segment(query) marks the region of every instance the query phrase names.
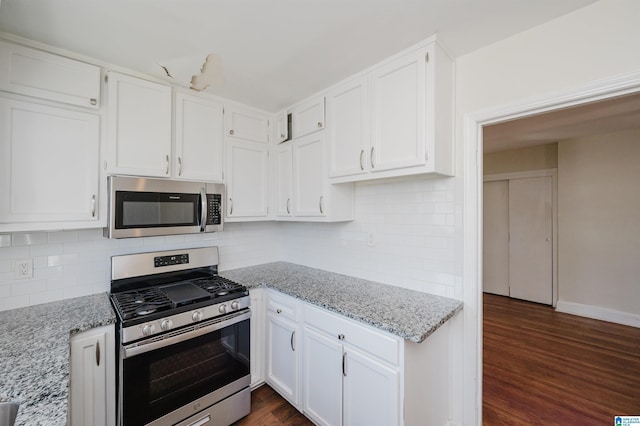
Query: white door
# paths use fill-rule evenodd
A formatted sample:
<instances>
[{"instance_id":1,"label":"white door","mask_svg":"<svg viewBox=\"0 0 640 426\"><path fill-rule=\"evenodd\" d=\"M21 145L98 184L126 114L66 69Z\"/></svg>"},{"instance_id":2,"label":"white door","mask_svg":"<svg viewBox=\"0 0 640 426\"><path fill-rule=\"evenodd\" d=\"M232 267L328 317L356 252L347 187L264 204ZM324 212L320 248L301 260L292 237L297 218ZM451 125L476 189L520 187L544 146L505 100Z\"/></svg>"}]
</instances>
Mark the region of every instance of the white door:
<instances>
[{"instance_id":1,"label":"white door","mask_svg":"<svg viewBox=\"0 0 640 426\"><path fill-rule=\"evenodd\" d=\"M0 223L55 222L86 221L89 228L98 220L99 158L99 116L91 114L10 99L0 98Z\"/></svg>"},{"instance_id":2,"label":"white door","mask_svg":"<svg viewBox=\"0 0 640 426\"><path fill-rule=\"evenodd\" d=\"M367 95L368 89L366 77L360 77L336 88L327 95L327 109L328 133L327 142L329 161L329 177L335 177L362 174L368 171L370 162L369 149L369 128Z\"/></svg>"},{"instance_id":3,"label":"white door","mask_svg":"<svg viewBox=\"0 0 640 426\"><path fill-rule=\"evenodd\" d=\"M509 250L510 254L509 273L510 293L511 297L552 305L552 178L547 176L534 178L514 179L509 181L509 225L510 239Z\"/></svg>"},{"instance_id":4,"label":"white door","mask_svg":"<svg viewBox=\"0 0 640 426\"><path fill-rule=\"evenodd\" d=\"M172 133L171 135L172 99L171 87L110 71L108 81L108 142L109 158L108 171L134 175L167 177L170 173Z\"/></svg>"},{"instance_id":5,"label":"white door","mask_svg":"<svg viewBox=\"0 0 640 426\"><path fill-rule=\"evenodd\" d=\"M343 385L343 425L348 426L391 426L399 424L399 376L398 372L345 345L344 350L345 355Z\"/></svg>"},{"instance_id":6,"label":"white door","mask_svg":"<svg viewBox=\"0 0 640 426\"><path fill-rule=\"evenodd\" d=\"M483 291L490 293L509 297L509 201L509 180L484 182L483 189Z\"/></svg>"},{"instance_id":7,"label":"white door","mask_svg":"<svg viewBox=\"0 0 640 426\"><path fill-rule=\"evenodd\" d=\"M294 141L293 156L294 196L293 195L294 214L298 216L320 216L324 215L326 205L329 201L325 199L325 185L327 177L324 151L324 142L323 135L319 133L315 133L296 140Z\"/></svg>"},{"instance_id":8,"label":"white door","mask_svg":"<svg viewBox=\"0 0 640 426\"><path fill-rule=\"evenodd\" d=\"M289 321L277 318L271 314L267 314L267 370L266 374L267 382L273 387L294 406L298 407L299 403L299 358L297 350L298 346L297 326Z\"/></svg>"},{"instance_id":9,"label":"white door","mask_svg":"<svg viewBox=\"0 0 640 426\"><path fill-rule=\"evenodd\" d=\"M223 106L218 102L182 93L176 93L175 100L175 156L173 176L177 178L208 181L222 181L223 149Z\"/></svg>"},{"instance_id":10,"label":"white door","mask_svg":"<svg viewBox=\"0 0 640 426\"><path fill-rule=\"evenodd\" d=\"M268 179L268 144L241 141L228 139L226 148L228 157L227 176L227 219L250 217L266 217L268 213L268 201L267 197Z\"/></svg>"},{"instance_id":11,"label":"white door","mask_svg":"<svg viewBox=\"0 0 640 426\"><path fill-rule=\"evenodd\" d=\"M303 391L304 399L303 412L318 425L331 426L339 426L342 422L342 345L337 338L332 339L305 327L304 334Z\"/></svg>"}]
</instances>

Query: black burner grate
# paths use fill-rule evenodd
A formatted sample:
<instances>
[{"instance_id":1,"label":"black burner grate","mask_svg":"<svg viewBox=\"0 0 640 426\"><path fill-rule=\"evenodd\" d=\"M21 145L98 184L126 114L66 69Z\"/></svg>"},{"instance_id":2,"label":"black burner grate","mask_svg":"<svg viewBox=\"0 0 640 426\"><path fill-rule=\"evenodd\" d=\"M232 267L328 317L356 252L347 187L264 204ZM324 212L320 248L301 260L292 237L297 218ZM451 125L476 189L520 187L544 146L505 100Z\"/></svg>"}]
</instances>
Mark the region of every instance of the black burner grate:
<instances>
[{"instance_id":1,"label":"black burner grate","mask_svg":"<svg viewBox=\"0 0 640 426\"><path fill-rule=\"evenodd\" d=\"M216 296L224 296L228 294L237 293L246 291L246 287L235 282L219 276L214 276L190 281L195 285Z\"/></svg>"},{"instance_id":2,"label":"black burner grate","mask_svg":"<svg viewBox=\"0 0 640 426\"><path fill-rule=\"evenodd\" d=\"M170 299L156 288L151 287L137 290L120 293L112 293L111 297L116 307L119 311L123 320L131 319L135 317L147 315L154 312L167 310L172 308L173 304Z\"/></svg>"}]
</instances>

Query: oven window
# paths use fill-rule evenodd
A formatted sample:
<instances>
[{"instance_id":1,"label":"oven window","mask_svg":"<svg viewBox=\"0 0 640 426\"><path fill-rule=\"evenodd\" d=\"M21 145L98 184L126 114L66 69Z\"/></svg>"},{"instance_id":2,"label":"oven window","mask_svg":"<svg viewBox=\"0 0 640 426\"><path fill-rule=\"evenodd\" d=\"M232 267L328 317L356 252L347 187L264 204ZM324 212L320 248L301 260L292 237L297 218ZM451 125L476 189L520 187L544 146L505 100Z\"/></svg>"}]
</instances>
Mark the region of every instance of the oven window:
<instances>
[{"instance_id":1,"label":"oven window","mask_svg":"<svg viewBox=\"0 0 640 426\"><path fill-rule=\"evenodd\" d=\"M248 319L220 330L160 349L154 350L123 360L122 383L123 425L140 425L148 423L163 416L168 413L250 374L249 331L250 320Z\"/></svg>"}]
</instances>

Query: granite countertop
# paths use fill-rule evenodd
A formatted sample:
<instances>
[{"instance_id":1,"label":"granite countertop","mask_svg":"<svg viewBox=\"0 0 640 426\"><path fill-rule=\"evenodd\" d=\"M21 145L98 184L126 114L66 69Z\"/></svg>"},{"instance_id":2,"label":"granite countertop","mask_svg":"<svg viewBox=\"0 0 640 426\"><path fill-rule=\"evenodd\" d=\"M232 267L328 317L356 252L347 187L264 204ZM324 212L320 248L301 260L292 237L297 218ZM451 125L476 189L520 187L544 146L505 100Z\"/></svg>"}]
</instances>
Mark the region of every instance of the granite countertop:
<instances>
[{"instance_id":1,"label":"granite countertop","mask_svg":"<svg viewBox=\"0 0 640 426\"><path fill-rule=\"evenodd\" d=\"M249 288L262 287L272 288L310 303L359 321L416 343L423 341L462 308L462 302L453 299L379 283L285 262L276 262L267 264L225 271L221 271L220 275L245 285Z\"/></svg>"},{"instance_id":2,"label":"granite countertop","mask_svg":"<svg viewBox=\"0 0 640 426\"><path fill-rule=\"evenodd\" d=\"M67 424L69 361L70 348L69 343L70 335L117 322L106 292L93 295L0 312L0 400L11 400L21 403L15 425L27 425L58 426Z\"/></svg>"}]
</instances>

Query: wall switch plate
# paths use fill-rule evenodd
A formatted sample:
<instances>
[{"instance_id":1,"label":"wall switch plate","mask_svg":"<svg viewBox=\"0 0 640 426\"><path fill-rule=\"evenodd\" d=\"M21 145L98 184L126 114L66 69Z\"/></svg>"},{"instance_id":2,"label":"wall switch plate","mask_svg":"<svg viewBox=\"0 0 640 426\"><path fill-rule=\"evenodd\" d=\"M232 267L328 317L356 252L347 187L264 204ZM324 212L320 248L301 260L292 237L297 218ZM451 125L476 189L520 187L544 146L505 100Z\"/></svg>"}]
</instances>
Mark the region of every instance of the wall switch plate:
<instances>
[{"instance_id":1,"label":"wall switch plate","mask_svg":"<svg viewBox=\"0 0 640 426\"><path fill-rule=\"evenodd\" d=\"M23 259L19 260L16 260L14 264L14 279L27 279L33 277L33 259Z\"/></svg>"}]
</instances>

